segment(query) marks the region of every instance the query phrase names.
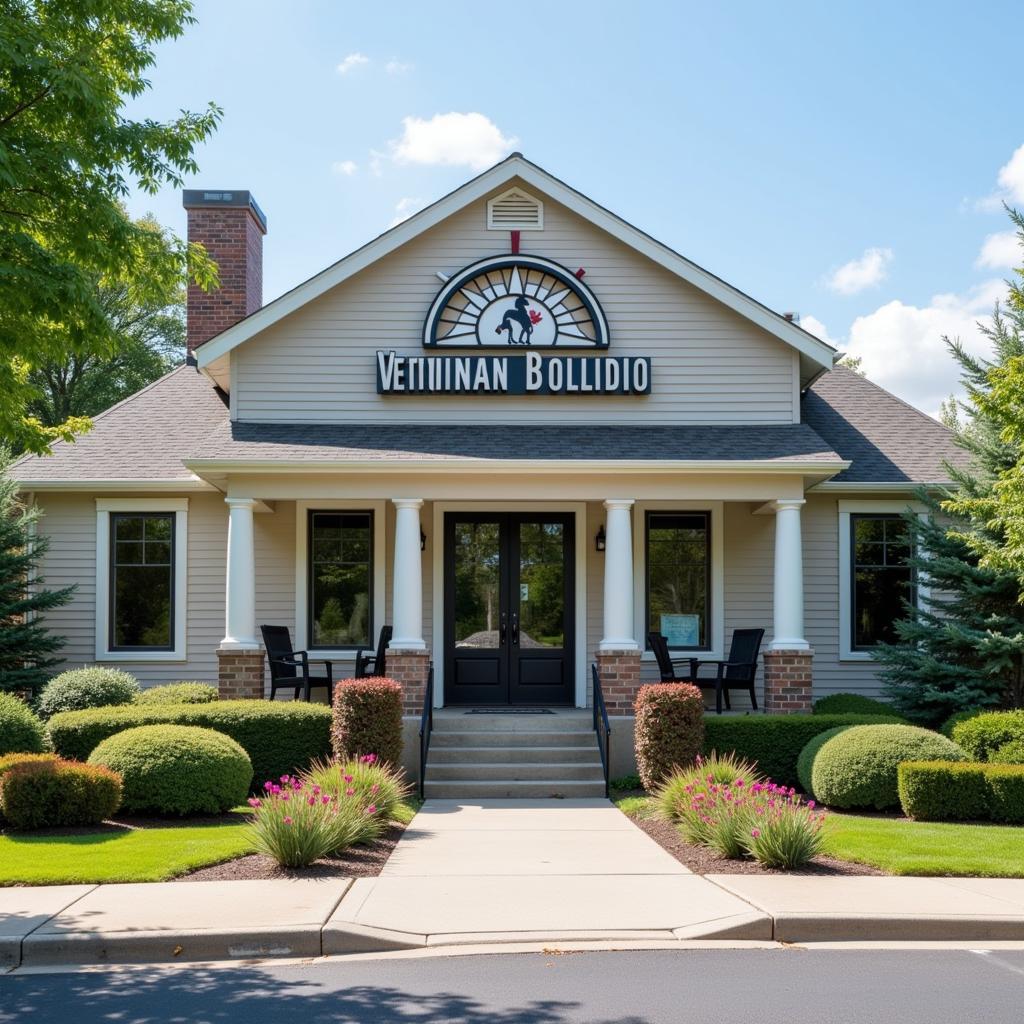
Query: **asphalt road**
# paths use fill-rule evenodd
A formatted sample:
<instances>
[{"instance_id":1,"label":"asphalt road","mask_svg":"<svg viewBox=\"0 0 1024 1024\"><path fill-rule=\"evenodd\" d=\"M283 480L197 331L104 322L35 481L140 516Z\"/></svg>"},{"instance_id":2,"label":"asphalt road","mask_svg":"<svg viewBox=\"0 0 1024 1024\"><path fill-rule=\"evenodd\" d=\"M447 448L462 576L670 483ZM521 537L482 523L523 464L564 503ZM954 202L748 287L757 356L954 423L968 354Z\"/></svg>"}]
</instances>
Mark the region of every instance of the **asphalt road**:
<instances>
[{"instance_id":1,"label":"asphalt road","mask_svg":"<svg viewBox=\"0 0 1024 1024\"><path fill-rule=\"evenodd\" d=\"M155 1024L159 1022L271 1024L337 1022L408 1024L441 1021L457 1024L691 1024L847 1024L1019 1024L1024 1018L1024 951L978 953L967 951L808 951L795 949L524 954L202 969L136 970L56 975L0 976L0 1022L87 1024Z\"/></svg>"}]
</instances>

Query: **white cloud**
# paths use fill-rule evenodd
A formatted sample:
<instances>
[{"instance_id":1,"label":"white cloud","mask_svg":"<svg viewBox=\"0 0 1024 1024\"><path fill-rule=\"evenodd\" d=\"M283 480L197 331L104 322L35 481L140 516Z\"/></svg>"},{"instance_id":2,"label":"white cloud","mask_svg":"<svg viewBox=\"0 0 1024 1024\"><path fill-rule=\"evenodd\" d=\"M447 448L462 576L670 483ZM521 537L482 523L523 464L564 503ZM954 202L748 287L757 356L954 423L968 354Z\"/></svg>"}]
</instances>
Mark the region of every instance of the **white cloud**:
<instances>
[{"instance_id":1,"label":"white cloud","mask_svg":"<svg viewBox=\"0 0 1024 1024\"><path fill-rule=\"evenodd\" d=\"M976 266L980 268L990 268L994 269L1013 268L1024 264L1024 254L1016 232L1012 230L987 235L976 261Z\"/></svg>"},{"instance_id":2,"label":"white cloud","mask_svg":"<svg viewBox=\"0 0 1024 1024\"><path fill-rule=\"evenodd\" d=\"M959 369L946 350L943 337L958 338L968 352L980 355L990 354L990 344L978 328L978 321L988 325L994 302L1005 295L1005 284L997 279L985 282L965 294L942 294L934 296L927 306L919 307L894 300L853 321L846 348L849 355L863 358L862 368L869 378L931 415L937 415L942 401L960 390Z\"/></svg>"},{"instance_id":3,"label":"white cloud","mask_svg":"<svg viewBox=\"0 0 1024 1024\"><path fill-rule=\"evenodd\" d=\"M425 202L422 198L416 197L402 197L395 206L395 216L388 227L394 227L402 222L424 207Z\"/></svg>"},{"instance_id":4,"label":"white cloud","mask_svg":"<svg viewBox=\"0 0 1024 1024\"><path fill-rule=\"evenodd\" d=\"M336 69L338 74L342 75L346 75L353 70L359 67L370 63L370 58L359 52L354 52L349 54L338 64Z\"/></svg>"},{"instance_id":5,"label":"white cloud","mask_svg":"<svg viewBox=\"0 0 1024 1024\"><path fill-rule=\"evenodd\" d=\"M812 315L805 315L800 318L799 325L802 329L814 335L834 347L840 347L840 343L831 337L826 327L822 322Z\"/></svg>"},{"instance_id":6,"label":"white cloud","mask_svg":"<svg viewBox=\"0 0 1024 1024\"><path fill-rule=\"evenodd\" d=\"M405 74L414 69L413 63L406 63L393 58L385 64L384 69L387 74L392 75L400 75Z\"/></svg>"},{"instance_id":7,"label":"white cloud","mask_svg":"<svg viewBox=\"0 0 1024 1024\"><path fill-rule=\"evenodd\" d=\"M349 160L338 161L333 163L331 168L334 173L347 176L351 176L356 173L358 166L355 161Z\"/></svg>"},{"instance_id":8,"label":"white cloud","mask_svg":"<svg viewBox=\"0 0 1024 1024\"><path fill-rule=\"evenodd\" d=\"M466 113L450 112L445 114L438 114L428 120L412 117L403 118L403 135L391 143L392 156L396 162L429 165L466 166L474 170L483 170L505 157L519 141L514 136L505 137L494 123L482 114L474 112Z\"/></svg>"},{"instance_id":9,"label":"white cloud","mask_svg":"<svg viewBox=\"0 0 1024 1024\"><path fill-rule=\"evenodd\" d=\"M1004 202L1011 204L1024 204L1024 144L1016 149L1007 162L1000 169L997 176L997 187L990 195L977 201L975 205L981 210L992 211L1000 211Z\"/></svg>"},{"instance_id":10,"label":"white cloud","mask_svg":"<svg viewBox=\"0 0 1024 1024\"><path fill-rule=\"evenodd\" d=\"M832 272L826 280L826 285L830 290L847 296L856 294L870 287L876 286L886 277L888 265L893 260L893 251L888 248L871 247L865 250L861 257L850 261Z\"/></svg>"}]
</instances>

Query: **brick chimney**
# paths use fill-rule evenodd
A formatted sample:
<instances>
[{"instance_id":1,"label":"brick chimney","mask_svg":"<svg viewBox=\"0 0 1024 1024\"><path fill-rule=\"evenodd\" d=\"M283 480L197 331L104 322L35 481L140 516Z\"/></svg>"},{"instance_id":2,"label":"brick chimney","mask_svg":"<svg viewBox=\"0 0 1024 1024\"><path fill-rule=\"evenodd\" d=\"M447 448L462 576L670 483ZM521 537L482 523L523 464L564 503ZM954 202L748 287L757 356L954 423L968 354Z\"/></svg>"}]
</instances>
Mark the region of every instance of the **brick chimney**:
<instances>
[{"instance_id":1,"label":"brick chimney","mask_svg":"<svg viewBox=\"0 0 1024 1024\"><path fill-rule=\"evenodd\" d=\"M188 241L202 243L218 266L220 287L208 292L190 282L187 291L187 348L190 359L196 347L239 321L262 306L262 246L267 227L266 217L248 191L184 190L183 203L188 212Z\"/></svg>"}]
</instances>

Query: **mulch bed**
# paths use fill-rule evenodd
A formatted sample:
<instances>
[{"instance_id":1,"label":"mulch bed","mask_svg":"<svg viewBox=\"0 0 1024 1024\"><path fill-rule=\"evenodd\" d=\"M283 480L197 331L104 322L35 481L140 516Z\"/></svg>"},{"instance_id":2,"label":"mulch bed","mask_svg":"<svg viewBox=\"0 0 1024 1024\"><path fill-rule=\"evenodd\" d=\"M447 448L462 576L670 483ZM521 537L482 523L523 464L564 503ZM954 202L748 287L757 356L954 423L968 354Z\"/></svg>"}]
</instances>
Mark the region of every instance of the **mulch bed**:
<instances>
[{"instance_id":1,"label":"mulch bed","mask_svg":"<svg viewBox=\"0 0 1024 1024\"><path fill-rule=\"evenodd\" d=\"M674 825L656 817L629 816L631 821L683 865L696 874L718 874L846 876L853 875L883 875L882 871L870 866L823 856L815 857L807 867L799 871L782 871L764 867L753 860L738 860L723 858L706 848L686 843ZM640 792L631 795L645 795Z\"/></svg>"},{"instance_id":2,"label":"mulch bed","mask_svg":"<svg viewBox=\"0 0 1024 1024\"><path fill-rule=\"evenodd\" d=\"M322 858L305 868L297 869L280 868L271 858L261 854L252 854L219 864L199 869L180 877L175 881L220 881L298 878L373 877L378 876L406 827L393 821L386 831L374 842L365 846L352 847L341 856Z\"/></svg>"},{"instance_id":3,"label":"mulch bed","mask_svg":"<svg viewBox=\"0 0 1024 1024\"><path fill-rule=\"evenodd\" d=\"M27 832L14 830L0 826L0 835L43 837L51 837L111 834L139 830L213 826L245 823L245 816L235 813L226 813L218 815L199 815L186 818L160 817L148 817L121 815L98 824L99 825L33 829Z\"/></svg>"}]
</instances>

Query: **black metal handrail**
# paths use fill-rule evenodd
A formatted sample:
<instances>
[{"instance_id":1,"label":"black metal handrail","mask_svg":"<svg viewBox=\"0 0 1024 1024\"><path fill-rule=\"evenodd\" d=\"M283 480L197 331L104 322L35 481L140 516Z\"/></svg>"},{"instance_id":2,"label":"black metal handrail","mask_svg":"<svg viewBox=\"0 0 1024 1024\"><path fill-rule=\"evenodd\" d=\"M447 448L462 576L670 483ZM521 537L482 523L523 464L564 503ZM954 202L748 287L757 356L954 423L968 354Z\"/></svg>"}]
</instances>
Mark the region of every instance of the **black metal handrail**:
<instances>
[{"instance_id":1,"label":"black metal handrail","mask_svg":"<svg viewBox=\"0 0 1024 1024\"><path fill-rule=\"evenodd\" d=\"M419 737L420 743L419 784L419 796L422 801L425 797L425 773L433 722L433 689L434 671L433 662L429 662L428 673L420 722Z\"/></svg>"},{"instance_id":2,"label":"black metal handrail","mask_svg":"<svg viewBox=\"0 0 1024 1024\"><path fill-rule=\"evenodd\" d=\"M610 795L609 781L611 729L604 698L597 663L592 663L593 689L593 727L595 732L603 770L606 798ZM601 730L603 727L603 740Z\"/></svg>"}]
</instances>

